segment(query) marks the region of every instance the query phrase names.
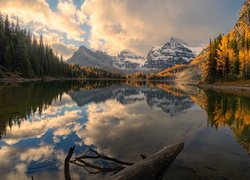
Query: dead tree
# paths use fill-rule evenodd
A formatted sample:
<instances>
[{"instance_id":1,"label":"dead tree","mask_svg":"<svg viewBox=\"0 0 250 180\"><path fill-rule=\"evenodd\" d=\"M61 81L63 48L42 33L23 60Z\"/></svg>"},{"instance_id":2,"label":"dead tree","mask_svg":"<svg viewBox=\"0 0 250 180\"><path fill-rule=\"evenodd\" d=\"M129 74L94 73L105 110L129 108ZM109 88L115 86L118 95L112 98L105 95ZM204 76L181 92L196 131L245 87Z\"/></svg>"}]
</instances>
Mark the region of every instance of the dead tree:
<instances>
[{"instance_id":1,"label":"dead tree","mask_svg":"<svg viewBox=\"0 0 250 180\"><path fill-rule=\"evenodd\" d=\"M83 155L72 160L70 160L73 154L74 148L70 148L70 150L65 160L65 179L70 180L69 163L71 163L84 168L91 174L94 174L111 172L116 173L108 178L108 180L148 180L161 179L165 174L172 164L177 156L184 148L184 143L178 143L180 144L175 144L167 146L160 151L148 157L141 154L142 160L136 163L127 162L125 161L119 160L115 158L103 155L92 149L90 149ZM115 162L119 166L113 167L108 168L97 165L87 162L87 160L93 159L101 159L107 161ZM91 152L94 155L90 155Z\"/></svg>"}]
</instances>

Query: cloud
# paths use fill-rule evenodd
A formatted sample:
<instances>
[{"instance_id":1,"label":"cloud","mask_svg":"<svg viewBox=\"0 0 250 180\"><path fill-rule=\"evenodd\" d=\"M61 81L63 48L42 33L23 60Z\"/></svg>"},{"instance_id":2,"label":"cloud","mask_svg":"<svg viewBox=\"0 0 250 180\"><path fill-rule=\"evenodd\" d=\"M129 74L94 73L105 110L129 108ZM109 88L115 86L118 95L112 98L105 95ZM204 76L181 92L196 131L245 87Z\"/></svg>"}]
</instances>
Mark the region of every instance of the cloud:
<instances>
[{"instance_id":1,"label":"cloud","mask_svg":"<svg viewBox=\"0 0 250 180\"><path fill-rule=\"evenodd\" d=\"M122 49L129 48L141 54L145 54L153 45L160 45L167 41L172 36L178 37L186 41L192 45L199 45L208 42L210 37L211 38L221 33L226 32L233 26L237 17L237 12L240 7L240 3L233 0L209 0L211 1L203 0L132 0L87 0L83 6L84 11L88 16L88 22L91 27L90 42L92 48L107 50L112 53L117 53ZM230 8L234 6L239 8Z\"/></svg>"},{"instance_id":2,"label":"cloud","mask_svg":"<svg viewBox=\"0 0 250 180\"><path fill-rule=\"evenodd\" d=\"M205 44L212 38L220 33L225 33L230 30L235 23L239 9L244 0L183 0L88 0L77 2L73 0L57 0L53 8L48 4L49 0L0 0L1 11L8 14L12 17L20 17L23 26L31 29L35 34L39 34L43 33L48 43L59 54L63 54L66 58L70 57L79 45L86 44L90 44L90 48L106 51L114 56L123 49L130 49L141 55L145 55L152 46L162 45L172 36L180 38L194 46Z\"/></svg>"},{"instance_id":3,"label":"cloud","mask_svg":"<svg viewBox=\"0 0 250 180\"><path fill-rule=\"evenodd\" d=\"M77 47L75 45L71 44L67 45L63 43L59 43L55 44L52 44L51 46L54 51L59 54L62 54L63 55L65 59L69 59L73 53L77 50Z\"/></svg>"},{"instance_id":4,"label":"cloud","mask_svg":"<svg viewBox=\"0 0 250 180\"><path fill-rule=\"evenodd\" d=\"M0 5L2 13L8 14L12 18L19 17L22 25L22 26L31 29L33 33L37 35L42 34L45 36L45 40L48 45L52 46L54 50L60 54L62 54L67 58L72 55L76 48L72 43L64 43L64 41L69 40L79 41L83 42L84 40L83 36L85 32L81 26L84 24L84 15L81 11L81 9L77 9L72 0L59 0L56 11L53 11L45 0L0 0Z\"/></svg>"},{"instance_id":5,"label":"cloud","mask_svg":"<svg viewBox=\"0 0 250 180\"><path fill-rule=\"evenodd\" d=\"M84 32L82 28L79 26L79 22L84 23L79 20L78 11L70 1L59 1L58 6L59 10L55 12L51 10L49 6L45 0L3 0L5 1L0 1L0 5L4 12L12 16L17 16L21 18L21 20L25 25L30 23L40 25L41 31L52 30L59 32L65 33L69 39L82 40L81 36L82 36ZM73 12L69 13L69 10Z\"/></svg>"},{"instance_id":6,"label":"cloud","mask_svg":"<svg viewBox=\"0 0 250 180\"><path fill-rule=\"evenodd\" d=\"M74 121L80 118L79 113L80 112L76 110L64 114L62 115L58 115L55 117L49 118L45 118L41 120L41 117L36 117L40 120L31 122L30 121L26 121L22 122L22 125L20 129L18 126L13 126L11 130L8 130L5 137L4 142L10 145L18 142L22 139L27 138L32 138L37 137L37 138L41 137L44 133L50 129L55 129L56 133L56 135L65 134L69 131L66 132L67 127L72 125L73 123L74 125ZM55 110L54 108L50 109L49 109L44 112L42 118L45 116L46 112L51 115L52 114L58 114L58 111L60 111L60 109Z\"/></svg>"}]
</instances>

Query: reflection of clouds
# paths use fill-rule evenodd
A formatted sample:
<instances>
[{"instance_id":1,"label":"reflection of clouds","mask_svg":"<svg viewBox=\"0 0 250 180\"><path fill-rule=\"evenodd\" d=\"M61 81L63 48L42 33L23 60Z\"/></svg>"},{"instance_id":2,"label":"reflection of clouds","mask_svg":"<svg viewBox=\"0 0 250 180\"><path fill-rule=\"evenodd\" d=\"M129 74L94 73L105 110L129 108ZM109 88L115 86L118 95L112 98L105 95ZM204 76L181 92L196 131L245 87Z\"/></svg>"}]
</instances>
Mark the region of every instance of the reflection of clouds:
<instances>
[{"instance_id":1,"label":"reflection of clouds","mask_svg":"<svg viewBox=\"0 0 250 180\"><path fill-rule=\"evenodd\" d=\"M15 126L13 126L11 130L8 130L5 137L3 141L7 143L7 144L11 144L15 143L21 139L35 137L40 137L48 130L53 128L54 129L58 128L60 129L64 129L64 128L73 124L75 120L79 119L81 117L78 115L79 111L75 110L59 116L51 118L40 120L42 121L37 121L33 122L27 121L22 122L22 126L21 127Z\"/></svg>"},{"instance_id":2,"label":"reflection of clouds","mask_svg":"<svg viewBox=\"0 0 250 180\"><path fill-rule=\"evenodd\" d=\"M114 100L109 100L105 102L97 104L91 104L88 109L88 121L86 124L86 128L77 132L81 137L85 137L85 143L90 145L93 144L101 151L108 153L117 157L122 156L124 152L127 157L134 158L138 157L142 153L148 154L158 150L164 145L178 141L184 141L193 137L206 125L202 120L206 119L204 112L190 109L185 114L181 114L176 117L171 117L159 109L151 109L146 102L136 102L132 104L124 105Z\"/></svg>"},{"instance_id":3,"label":"reflection of clouds","mask_svg":"<svg viewBox=\"0 0 250 180\"><path fill-rule=\"evenodd\" d=\"M7 165L10 163L11 159L17 157L22 161L29 161L29 162L33 160L36 161L42 158L48 158L53 152L53 148L49 146L45 145L47 146L33 147L35 148L21 149L8 146L2 147L0 151L0 156L3 157L10 157L8 158L1 158L0 164L2 168L3 165Z\"/></svg>"},{"instance_id":4,"label":"reflection of clouds","mask_svg":"<svg viewBox=\"0 0 250 180\"><path fill-rule=\"evenodd\" d=\"M65 136L69 134L72 130L69 128L65 128L64 127L57 129L54 133L54 135L59 136Z\"/></svg>"},{"instance_id":5,"label":"reflection of clouds","mask_svg":"<svg viewBox=\"0 0 250 180\"><path fill-rule=\"evenodd\" d=\"M10 147L4 147L6 146L2 147L1 146L0 153L1 160L0 163L2 169L6 164L7 164L9 163L11 159L9 158L2 158L5 157L12 157L10 156L16 153L16 152L14 148Z\"/></svg>"},{"instance_id":6,"label":"reflection of clouds","mask_svg":"<svg viewBox=\"0 0 250 180\"><path fill-rule=\"evenodd\" d=\"M53 152L53 148L52 148L48 146L42 146L38 148L32 148L28 149L25 153L20 154L20 160L25 161L37 161L42 158L46 158L45 159L49 158L49 157L52 153Z\"/></svg>"},{"instance_id":7,"label":"reflection of clouds","mask_svg":"<svg viewBox=\"0 0 250 180\"><path fill-rule=\"evenodd\" d=\"M19 149L18 149L8 146L1 148L0 153L0 157L7 157L5 158L1 158L0 164L1 170L0 168L1 178L10 180L19 179L31 179L26 174L28 166L32 161L38 161L42 159L43 162L45 159L49 159L50 156L52 156L53 150L53 148L49 146L42 146L37 148ZM18 160L19 163L16 162L14 165L12 161L13 159ZM6 173L6 172L10 172L11 173Z\"/></svg>"},{"instance_id":8,"label":"reflection of clouds","mask_svg":"<svg viewBox=\"0 0 250 180\"><path fill-rule=\"evenodd\" d=\"M63 106L70 107L77 105L76 104L68 94L65 93L63 94L61 99L53 102L51 106L52 107L59 107Z\"/></svg>"},{"instance_id":9,"label":"reflection of clouds","mask_svg":"<svg viewBox=\"0 0 250 180\"><path fill-rule=\"evenodd\" d=\"M63 170L63 163L66 155L62 148L62 142L75 129L80 131L79 123L76 122L81 116L81 111L67 94L63 94L61 99L53 102L52 104L43 111L41 117L38 112L31 116L30 121L23 121L20 127L16 126L12 126L12 130L8 130L2 141L6 143L6 145L2 146L0 150L0 157L8 157L0 160L0 167L1 179L11 180L20 179L31 179L29 173L33 175L35 179L64 179ZM47 172L51 168L55 168L61 170L54 173ZM71 143L75 143L73 139ZM36 147L32 147L35 143Z\"/></svg>"},{"instance_id":10,"label":"reflection of clouds","mask_svg":"<svg viewBox=\"0 0 250 180\"><path fill-rule=\"evenodd\" d=\"M76 103L73 101L72 100L70 96L64 93L62 96L63 97L59 100L54 100L50 106L43 109L41 116L38 112L33 115L32 117L32 121L36 121L36 120L40 121L42 119L40 118L45 118L49 116L55 116L59 114L64 108L70 108L76 106Z\"/></svg>"}]
</instances>

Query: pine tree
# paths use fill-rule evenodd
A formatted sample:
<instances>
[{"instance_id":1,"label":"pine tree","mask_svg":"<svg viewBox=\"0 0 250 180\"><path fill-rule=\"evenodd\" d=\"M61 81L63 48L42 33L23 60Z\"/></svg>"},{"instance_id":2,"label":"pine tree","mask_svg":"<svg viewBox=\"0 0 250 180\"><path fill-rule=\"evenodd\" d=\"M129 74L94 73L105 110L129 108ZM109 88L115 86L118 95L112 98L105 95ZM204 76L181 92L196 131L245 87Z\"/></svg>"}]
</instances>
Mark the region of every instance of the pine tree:
<instances>
[{"instance_id":1,"label":"pine tree","mask_svg":"<svg viewBox=\"0 0 250 180\"><path fill-rule=\"evenodd\" d=\"M4 31L4 22L2 14L0 12L0 65L3 65L4 51L4 38L5 40Z\"/></svg>"},{"instance_id":2,"label":"pine tree","mask_svg":"<svg viewBox=\"0 0 250 180\"><path fill-rule=\"evenodd\" d=\"M43 36L41 35L38 44L36 37L32 36L32 32L20 28L18 18L16 23L10 22L8 16L4 19L0 12L0 74L1 78L5 72L11 72L15 74L18 74L26 78L32 78L34 77L41 78L45 76L58 77L119 77L119 75L111 73L101 70L93 68L83 68L78 65L69 65L63 61L63 57L59 58L53 51L50 47L44 44L43 40Z\"/></svg>"},{"instance_id":3,"label":"pine tree","mask_svg":"<svg viewBox=\"0 0 250 180\"><path fill-rule=\"evenodd\" d=\"M216 65L217 67L217 63L215 57L215 52L214 47L215 47L211 40L210 41L209 50L209 54L207 68L207 76L206 81L209 83L215 82L217 72Z\"/></svg>"},{"instance_id":4,"label":"pine tree","mask_svg":"<svg viewBox=\"0 0 250 180\"><path fill-rule=\"evenodd\" d=\"M11 35L11 29L9 19L7 14L5 19L4 26L4 31L5 35L4 38L5 36L4 43L4 51L3 64L7 69L11 69L12 51L11 53L12 48Z\"/></svg>"}]
</instances>

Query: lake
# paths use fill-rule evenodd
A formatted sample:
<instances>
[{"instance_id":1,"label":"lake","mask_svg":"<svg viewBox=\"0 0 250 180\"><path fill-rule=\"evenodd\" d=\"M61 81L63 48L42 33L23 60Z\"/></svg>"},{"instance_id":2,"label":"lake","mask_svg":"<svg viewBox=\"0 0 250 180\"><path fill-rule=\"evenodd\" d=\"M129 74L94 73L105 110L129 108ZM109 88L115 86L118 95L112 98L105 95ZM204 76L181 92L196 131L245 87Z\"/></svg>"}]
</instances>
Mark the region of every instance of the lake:
<instances>
[{"instance_id":1,"label":"lake","mask_svg":"<svg viewBox=\"0 0 250 180\"><path fill-rule=\"evenodd\" d=\"M192 86L172 85L160 82L84 81L65 81L18 83L0 83L0 179L6 180L23 179L64 179L64 160L70 147L76 145L74 156L80 156L90 148L96 149L100 153L122 160L135 163L141 159L140 155L148 156L160 150L165 146L173 143L185 142L185 149L180 153L165 179L188 179L188 174L194 174L202 179L250 179L250 95L234 95L211 91L204 91ZM111 174L89 173L89 169L70 164L70 172L72 179L102 179ZM93 162L103 166L114 166L109 162L99 161Z\"/></svg>"}]
</instances>

